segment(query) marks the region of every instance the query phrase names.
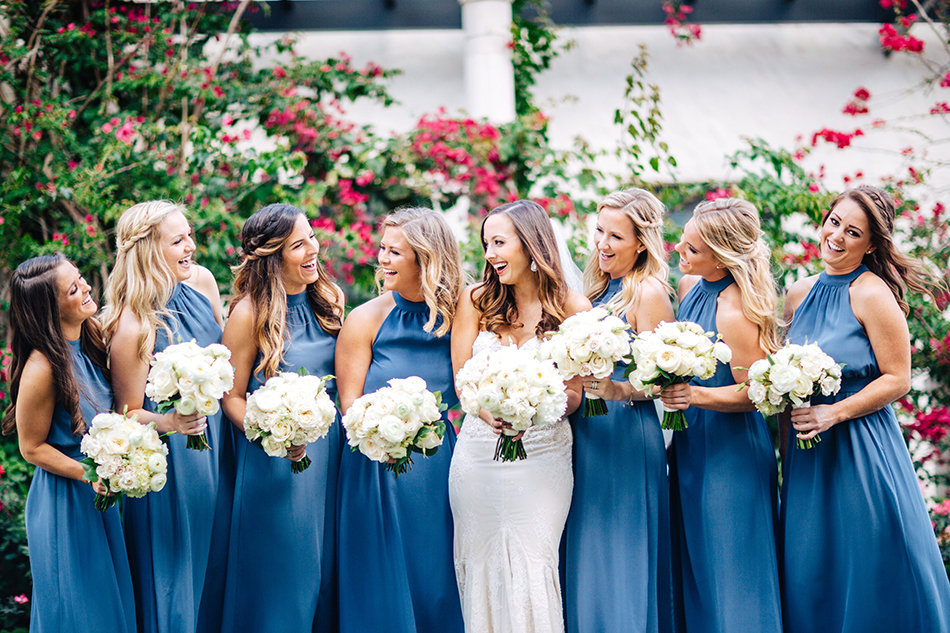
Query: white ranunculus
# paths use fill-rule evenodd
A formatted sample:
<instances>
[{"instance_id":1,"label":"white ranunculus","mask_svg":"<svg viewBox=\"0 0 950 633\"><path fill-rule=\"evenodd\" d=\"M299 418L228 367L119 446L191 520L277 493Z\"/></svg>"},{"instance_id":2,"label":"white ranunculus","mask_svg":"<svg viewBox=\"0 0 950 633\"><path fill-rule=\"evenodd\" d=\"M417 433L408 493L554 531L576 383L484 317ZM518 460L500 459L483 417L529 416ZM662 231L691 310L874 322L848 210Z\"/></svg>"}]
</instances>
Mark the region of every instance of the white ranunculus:
<instances>
[{"instance_id":1,"label":"white ranunculus","mask_svg":"<svg viewBox=\"0 0 950 633\"><path fill-rule=\"evenodd\" d=\"M749 380L763 381L769 372L771 365L767 359L761 359L754 362L750 367L748 373Z\"/></svg>"},{"instance_id":2,"label":"white ranunculus","mask_svg":"<svg viewBox=\"0 0 950 633\"><path fill-rule=\"evenodd\" d=\"M378 428L380 436L385 440L393 444L401 442L405 437L404 425L401 419L393 415L384 415L380 420Z\"/></svg>"},{"instance_id":3,"label":"white ranunculus","mask_svg":"<svg viewBox=\"0 0 950 633\"><path fill-rule=\"evenodd\" d=\"M158 492L162 490L166 484L167 480L167 476L164 472L160 472L151 476L149 484L150 490L153 492Z\"/></svg>"}]
</instances>

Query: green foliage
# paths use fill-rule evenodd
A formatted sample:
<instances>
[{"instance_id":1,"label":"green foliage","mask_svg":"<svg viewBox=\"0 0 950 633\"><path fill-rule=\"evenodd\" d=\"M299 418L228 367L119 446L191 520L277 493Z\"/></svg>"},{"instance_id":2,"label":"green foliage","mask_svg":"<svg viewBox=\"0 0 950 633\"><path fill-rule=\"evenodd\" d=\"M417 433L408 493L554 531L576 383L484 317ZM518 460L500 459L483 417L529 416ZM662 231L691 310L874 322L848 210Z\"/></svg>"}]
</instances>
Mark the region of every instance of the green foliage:
<instances>
[{"instance_id":1,"label":"green foliage","mask_svg":"<svg viewBox=\"0 0 950 633\"><path fill-rule=\"evenodd\" d=\"M573 45L572 41L559 45L557 31L546 10L548 3L544 0L512 0L512 59L514 74L516 114L520 116L532 114L538 110L531 91L536 82L536 76L549 68L551 63L561 52L570 50Z\"/></svg>"},{"instance_id":2,"label":"green foliage","mask_svg":"<svg viewBox=\"0 0 950 633\"><path fill-rule=\"evenodd\" d=\"M30 598L32 589L24 516L26 498L34 467L25 462L19 455L15 438L0 436L0 631L9 631L28 626L30 606L28 602L21 604L14 599L23 596Z\"/></svg>"}]
</instances>

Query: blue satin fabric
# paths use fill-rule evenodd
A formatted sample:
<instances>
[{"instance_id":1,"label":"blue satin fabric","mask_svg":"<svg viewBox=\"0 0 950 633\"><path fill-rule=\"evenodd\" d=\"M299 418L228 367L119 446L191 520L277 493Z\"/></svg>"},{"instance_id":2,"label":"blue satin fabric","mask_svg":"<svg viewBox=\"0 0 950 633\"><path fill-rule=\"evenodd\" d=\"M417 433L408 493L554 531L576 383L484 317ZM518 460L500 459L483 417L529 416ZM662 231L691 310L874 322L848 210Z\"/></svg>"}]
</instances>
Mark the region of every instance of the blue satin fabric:
<instances>
[{"instance_id":1,"label":"blue satin fabric","mask_svg":"<svg viewBox=\"0 0 950 633\"><path fill-rule=\"evenodd\" d=\"M670 570L669 497L666 451L658 417L653 401L632 403L607 401L607 415L597 417L571 416L574 439L574 492L565 530L562 564L566 624L569 633L670 631L672 626L672 595ZM603 305L621 290L621 278L612 281L594 305ZM624 381L625 364L619 362L611 378L616 381Z\"/></svg>"},{"instance_id":2,"label":"blue satin fabric","mask_svg":"<svg viewBox=\"0 0 950 633\"><path fill-rule=\"evenodd\" d=\"M212 530L226 538L230 503L218 501L219 468L224 441L223 412L207 418L207 437L212 450L199 451L186 448L186 437L179 435L169 436L168 479L165 487L160 493L151 493L140 499L129 499L125 511L125 529L136 596L136 607L140 633L193 633L207 628L198 626L198 613L202 598L216 602L221 598L205 588L206 572L210 569L221 574L226 564L220 538L213 539L216 546L212 551ZM170 313L167 323L172 332L171 342L162 327L157 331L154 353L158 353L170 345L194 339L200 347L220 342L222 333L208 299L186 284L178 283L166 307ZM146 397L145 409L155 410L155 403ZM218 577L213 574L209 578L212 582Z\"/></svg>"},{"instance_id":3,"label":"blue satin fabric","mask_svg":"<svg viewBox=\"0 0 950 633\"><path fill-rule=\"evenodd\" d=\"M236 438L236 474L222 630L237 633L329 632L337 630L335 578L335 544L337 480L341 448L341 427L337 418L326 437L307 445L307 453L312 463L304 472L293 474L290 460L268 456L259 445L248 442L242 434ZM333 374L336 337L323 330L307 300L306 293L287 296L287 322L288 340L280 371L295 372L302 367L311 375L321 377ZM247 392L252 393L265 382L262 376L253 374ZM327 385L328 394L336 402L336 382L332 379Z\"/></svg>"},{"instance_id":4,"label":"blue satin fabric","mask_svg":"<svg viewBox=\"0 0 950 633\"><path fill-rule=\"evenodd\" d=\"M35 633L58 633L84 630L135 633L135 604L127 552L117 505L102 513L95 508L95 493L87 483L59 476L37 467L28 493L25 516L33 584L30 630ZM81 342L70 341L74 376L79 386L80 406L87 428L98 413L111 411L113 404L112 388L98 367L81 351ZM72 435L70 416L61 404L56 404L47 440L50 445L77 461L85 458L80 449L81 436Z\"/></svg>"},{"instance_id":5,"label":"blue satin fabric","mask_svg":"<svg viewBox=\"0 0 950 633\"><path fill-rule=\"evenodd\" d=\"M783 584L786 632L790 633L915 631L950 632L950 587L914 470L892 408L887 406L871 414L835 425L820 435L822 441L808 451L797 448L794 436L790 437L784 468L781 521L784 559ZM832 276L823 272L806 298L797 309L788 333L789 343L816 343L844 367L841 390L834 397L814 396L811 405L834 403L855 394L881 375L869 339L851 309L849 285L868 269L864 265L849 274Z\"/></svg>"},{"instance_id":6,"label":"blue satin fabric","mask_svg":"<svg viewBox=\"0 0 950 633\"><path fill-rule=\"evenodd\" d=\"M416 453L412 470L396 479L384 466L346 448L341 461L339 497L339 560L341 632L360 633L379 630L394 633L463 632L463 626L453 559L453 524L448 495L448 473L457 434L446 418L446 434L442 445L434 457L425 458ZM450 408L457 403L451 359L450 333L438 338L422 329L429 316L429 307L423 302L409 302L394 292L395 305L380 328L373 345L373 359L365 380L364 394L384 387L390 378L423 377L430 391L441 391L443 400Z\"/></svg>"},{"instance_id":7,"label":"blue satin fabric","mask_svg":"<svg viewBox=\"0 0 950 633\"><path fill-rule=\"evenodd\" d=\"M777 500L777 465L773 445L765 420L759 412L725 413L691 407L685 411L688 429L675 432L670 453L671 512L674 590L676 624L678 631L721 633L778 633L782 630L778 564L776 550ZM681 303L677 319L696 322L708 331L715 333L718 295L735 281L730 274L715 282L698 281ZM720 363L714 376L706 381L694 380L693 384L711 387L735 385L729 365Z\"/></svg>"}]
</instances>

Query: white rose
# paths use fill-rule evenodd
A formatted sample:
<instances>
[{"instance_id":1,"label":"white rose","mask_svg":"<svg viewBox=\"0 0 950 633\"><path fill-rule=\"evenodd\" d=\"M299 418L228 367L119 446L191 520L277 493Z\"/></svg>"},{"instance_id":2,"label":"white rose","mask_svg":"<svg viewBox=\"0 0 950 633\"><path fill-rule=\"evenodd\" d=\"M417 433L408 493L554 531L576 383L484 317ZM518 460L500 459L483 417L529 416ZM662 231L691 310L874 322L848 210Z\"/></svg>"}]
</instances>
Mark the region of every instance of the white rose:
<instances>
[{"instance_id":1,"label":"white rose","mask_svg":"<svg viewBox=\"0 0 950 633\"><path fill-rule=\"evenodd\" d=\"M111 433L106 435L103 441L103 448L107 453L115 455L124 455L130 450L130 444L127 437L120 435Z\"/></svg>"},{"instance_id":2,"label":"white rose","mask_svg":"<svg viewBox=\"0 0 950 633\"><path fill-rule=\"evenodd\" d=\"M777 407L782 405L785 401L784 393L778 390L774 386L769 388L768 393L768 398L769 402Z\"/></svg>"},{"instance_id":3,"label":"white rose","mask_svg":"<svg viewBox=\"0 0 950 633\"><path fill-rule=\"evenodd\" d=\"M399 418L393 415L385 415L380 419L378 427L379 433L384 440L394 444L402 441L405 437L404 423Z\"/></svg>"},{"instance_id":4,"label":"white rose","mask_svg":"<svg viewBox=\"0 0 950 633\"><path fill-rule=\"evenodd\" d=\"M812 382L806 375L802 375L798 380L794 388L792 389L791 394L801 399L807 398L812 392Z\"/></svg>"},{"instance_id":5,"label":"white rose","mask_svg":"<svg viewBox=\"0 0 950 633\"><path fill-rule=\"evenodd\" d=\"M609 358L613 357L619 346L617 339L613 336L606 336L600 343L598 352L602 356Z\"/></svg>"},{"instance_id":6,"label":"white rose","mask_svg":"<svg viewBox=\"0 0 950 633\"><path fill-rule=\"evenodd\" d=\"M284 457L287 453L286 448L282 441L277 440L272 436L270 437L266 437L262 439L261 444L267 455L274 457Z\"/></svg>"},{"instance_id":7,"label":"white rose","mask_svg":"<svg viewBox=\"0 0 950 633\"><path fill-rule=\"evenodd\" d=\"M753 403L762 403L768 398L768 389L760 382L752 381L749 383L748 396Z\"/></svg>"},{"instance_id":8,"label":"white rose","mask_svg":"<svg viewBox=\"0 0 950 633\"><path fill-rule=\"evenodd\" d=\"M613 362L607 358L596 356L590 360L589 364L591 372L591 375L599 379L605 378L611 374L614 368Z\"/></svg>"},{"instance_id":9,"label":"white rose","mask_svg":"<svg viewBox=\"0 0 950 633\"><path fill-rule=\"evenodd\" d=\"M796 367L789 365L777 365L772 368L770 375L773 388L782 393L789 393L795 388L802 373Z\"/></svg>"},{"instance_id":10,"label":"white rose","mask_svg":"<svg viewBox=\"0 0 950 633\"><path fill-rule=\"evenodd\" d=\"M416 444L420 448L427 450L431 450L441 445L444 438L440 438L434 428L427 428L424 433L421 434Z\"/></svg>"},{"instance_id":11,"label":"white rose","mask_svg":"<svg viewBox=\"0 0 950 633\"><path fill-rule=\"evenodd\" d=\"M270 429L271 438L275 441L283 443L291 438L294 433L294 428L292 423L288 419L280 418L273 422Z\"/></svg>"},{"instance_id":12,"label":"white rose","mask_svg":"<svg viewBox=\"0 0 950 633\"><path fill-rule=\"evenodd\" d=\"M381 462L387 461L388 457L386 453L380 445L371 438L367 438L358 443L359 451L372 461Z\"/></svg>"},{"instance_id":13,"label":"white rose","mask_svg":"<svg viewBox=\"0 0 950 633\"><path fill-rule=\"evenodd\" d=\"M840 390L840 380L834 376L828 375L821 379L820 383L820 387L823 395L827 396L835 394Z\"/></svg>"},{"instance_id":14,"label":"white rose","mask_svg":"<svg viewBox=\"0 0 950 633\"><path fill-rule=\"evenodd\" d=\"M665 346L656 357L656 364L659 369L669 374L677 374L681 367L682 353L680 349L672 346Z\"/></svg>"},{"instance_id":15,"label":"white rose","mask_svg":"<svg viewBox=\"0 0 950 633\"><path fill-rule=\"evenodd\" d=\"M198 407L198 404L194 396L190 395L183 395L179 400L175 402L175 408L181 415L189 415L195 413Z\"/></svg>"}]
</instances>

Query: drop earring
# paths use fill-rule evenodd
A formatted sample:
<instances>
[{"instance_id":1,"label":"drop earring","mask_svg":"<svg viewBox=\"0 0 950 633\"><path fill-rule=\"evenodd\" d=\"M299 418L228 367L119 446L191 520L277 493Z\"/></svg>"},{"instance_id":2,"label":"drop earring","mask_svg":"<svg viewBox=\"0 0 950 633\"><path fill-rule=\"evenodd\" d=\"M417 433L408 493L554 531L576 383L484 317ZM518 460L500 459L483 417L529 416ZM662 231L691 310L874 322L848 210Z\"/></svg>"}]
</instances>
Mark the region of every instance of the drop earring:
<instances>
[{"instance_id":1,"label":"drop earring","mask_svg":"<svg viewBox=\"0 0 950 633\"><path fill-rule=\"evenodd\" d=\"M537 266L534 260L532 260L529 269L530 267L531 272L537 272Z\"/></svg>"}]
</instances>

